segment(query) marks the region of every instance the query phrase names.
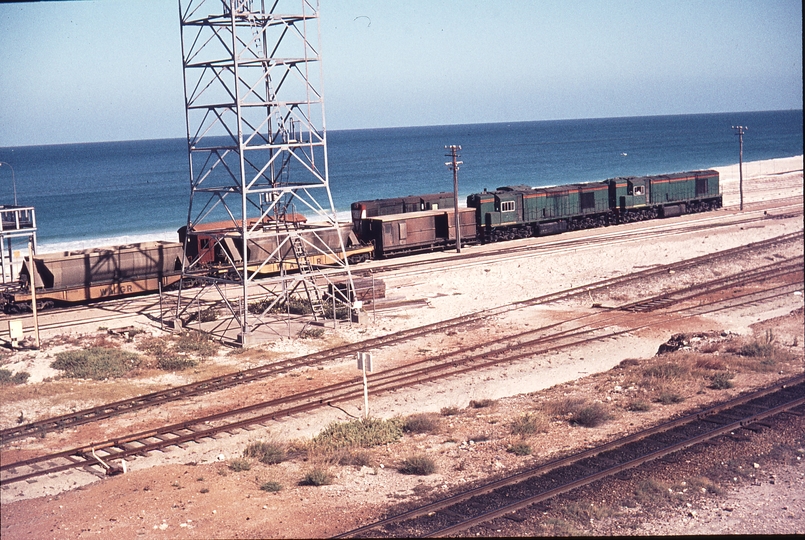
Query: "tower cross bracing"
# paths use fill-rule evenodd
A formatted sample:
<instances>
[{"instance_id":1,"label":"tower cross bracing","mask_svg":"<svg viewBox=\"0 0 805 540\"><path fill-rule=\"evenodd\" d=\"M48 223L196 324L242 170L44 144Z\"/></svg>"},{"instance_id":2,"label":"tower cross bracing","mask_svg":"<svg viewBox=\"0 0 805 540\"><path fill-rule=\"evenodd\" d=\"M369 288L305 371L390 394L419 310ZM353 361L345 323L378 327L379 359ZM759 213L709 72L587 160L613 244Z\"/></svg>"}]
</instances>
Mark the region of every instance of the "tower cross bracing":
<instances>
[{"instance_id":1,"label":"tower cross bracing","mask_svg":"<svg viewBox=\"0 0 805 540\"><path fill-rule=\"evenodd\" d=\"M349 234L348 224L338 224L329 185L319 35L319 5L317 0L179 0L190 177L190 201L184 237L187 255L182 274L203 286L179 295L177 315L187 311L194 301L200 304L210 288L218 292L222 304L231 312L230 323L215 325L223 335L235 326L244 342L254 329L277 317L268 316L293 298L301 298L311 306L313 318L320 319L328 313L322 306L326 294L329 302L348 304L353 290L344 244ZM333 280L345 281L348 287L340 296L334 293ZM310 261L327 260L327 271ZM259 310L253 307L256 298L261 300ZM258 280L269 273L280 276Z\"/></svg>"}]
</instances>

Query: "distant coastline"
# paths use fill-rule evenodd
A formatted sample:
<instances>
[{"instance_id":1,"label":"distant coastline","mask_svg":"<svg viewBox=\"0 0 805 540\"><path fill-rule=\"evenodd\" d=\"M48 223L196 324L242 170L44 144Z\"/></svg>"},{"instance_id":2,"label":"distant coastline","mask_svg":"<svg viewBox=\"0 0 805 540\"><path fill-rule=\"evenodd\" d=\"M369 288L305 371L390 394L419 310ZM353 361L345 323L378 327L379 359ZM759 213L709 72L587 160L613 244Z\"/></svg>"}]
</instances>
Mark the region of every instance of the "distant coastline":
<instances>
[{"instance_id":1,"label":"distant coastline","mask_svg":"<svg viewBox=\"0 0 805 540\"><path fill-rule=\"evenodd\" d=\"M174 242L178 241L177 230L169 231L101 238L93 238L64 242L44 243L39 245L38 252L43 253L50 253L98 248L103 247L155 241L165 241ZM802 154L787 157L753 161L743 163L745 180L750 180L754 177L789 172L803 169L803 162L804 156ZM720 172L722 182L726 184L738 181L738 169L739 165L737 162L729 165L710 167ZM350 221L349 212L338 212L337 217L339 221ZM465 200L459 203L465 205Z\"/></svg>"}]
</instances>

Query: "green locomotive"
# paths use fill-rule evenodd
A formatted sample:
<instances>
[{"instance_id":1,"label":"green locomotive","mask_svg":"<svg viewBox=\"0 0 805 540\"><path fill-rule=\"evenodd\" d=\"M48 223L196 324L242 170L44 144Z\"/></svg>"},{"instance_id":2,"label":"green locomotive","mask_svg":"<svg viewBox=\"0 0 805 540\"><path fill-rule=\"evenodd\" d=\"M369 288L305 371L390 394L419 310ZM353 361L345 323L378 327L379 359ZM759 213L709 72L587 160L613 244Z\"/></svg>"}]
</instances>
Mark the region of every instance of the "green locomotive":
<instances>
[{"instance_id":1,"label":"green locomotive","mask_svg":"<svg viewBox=\"0 0 805 540\"><path fill-rule=\"evenodd\" d=\"M561 233L570 230L582 229L710 210L721 207L722 199L719 189L719 173L712 170L702 170L665 175L615 178L603 181L541 188L522 186L501 187L492 192L486 191L468 196L467 206L475 209L478 239L489 242Z\"/></svg>"}]
</instances>

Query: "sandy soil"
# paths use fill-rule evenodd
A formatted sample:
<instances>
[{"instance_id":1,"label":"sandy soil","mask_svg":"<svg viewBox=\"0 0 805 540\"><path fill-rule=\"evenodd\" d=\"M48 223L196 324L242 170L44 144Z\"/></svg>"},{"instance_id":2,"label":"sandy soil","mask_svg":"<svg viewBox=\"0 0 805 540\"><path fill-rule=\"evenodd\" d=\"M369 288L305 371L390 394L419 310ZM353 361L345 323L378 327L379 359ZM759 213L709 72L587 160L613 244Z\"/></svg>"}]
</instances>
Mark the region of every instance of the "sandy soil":
<instances>
[{"instance_id":1,"label":"sandy soil","mask_svg":"<svg viewBox=\"0 0 805 540\"><path fill-rule=\"evenodd\" d=\"M802 293L770 305L693 320L681 325L658 325L631 335L605 339L591 346L453 379L447 384L411 388L410 392L371 397L371 414L383 417L440 411L447 406L465 409L460 414L440 419L440 434L405 436L401 442L371 451L370 466L331 466L334 484L316 488L297 484L311 464L299 458L271 466L256 464L249 471L233 472L227 465L249 442L269 437L287 441L312 436L329 423L361 414L362 402L285 420L274 425L134 460L127 475L102 480L81 471L1 488L3 538L118 536L122 538L147 536L199 538L216 537L317 537L335 534L377 517L393 503L413 501L522 466L526 460L539 459L627 431L675 413L675 407L657 408L638 418L624 414L602 428L581 431L560 423L532 443L540 450L525 460L505 451L513 441L504 426L548 396L587 394L608 403L626 400L617 381L618 365L625 359L651 360L660 345L676 332L709 332L719 341L750 340L771 321L779 342L799 358L776 373L738 375L734 392L802 370ZM427 303L375 314L365 326L344 326L318 340L282 339L244 355L219 355L220 370L248 367L281 356L304 354L318 348L408 328L627 273L654 264L664 264L802 230L803 162L801 157L744 164L745 213L766 211L783 217L754 226L713 227L712 232L655 237L648 227L645 240L567 251L552 246L555 238L526 240L536 247L519 259L451 271L449 264L426 275L402 275L384 278L390 299L427 299ZM58 372L48 366L59 351L96 340L97 328L78 328L68 336L45 335L42 350L0 355L3 368L31 373L26 398L0 403L0 426L9 427L21 416L30 421L111 400L110 395L135 394L190 381L197 373L154 373L136 380L90 383L57 381ZM773 488L763 484L793 516L765 530L756 525L764 513L758 505L758 485L738 485L723 497L746 515L720 527L715 519L702 528L648 527L658 534L740 532L805 532L805 503L794 494L803 492L803 469L796 462L782 464ZM434 339L403 349L372 351L380 370L416 352L436 356L443 350L507 334L589 309L590 304L544 306L490 319L478 330ZM202 410L216 401L236 403L248 393L272 392L285 385L317 385L354 372L353 362L294 372L266 385L233 390L224 397L199 397L182 406ZM720 168L725 208L709 214L677 218L674 224L703 219L726 220L738 214L737 166ZM422 451L437 460L438 473L423 477L401 475L394 469L402 457ZM103 425L95 431L65 432L58 440L67 441L79 436L98 441ZM677 409L686 409L703 400L724 398L706 392L692 395ZM275 495L258 489L267 480L279 481L285 488ZM646 291L620 291L609 303L623 302ZM168 423L179 411L167 407L152 416ZM496 400L492 409L467 408L471 400ZM161 332L145 319L134 324L157 336ZM3 460L23 449L12 446L0 453ZM31 449L50 444L46 441L24 441ZM564 238L594 234L589 231L560 235ZM669 280L653 287L674 286L673 275ZM784 255L802 257L801 249ZM448 263L450 254L437 254Z\"/></svg>"}]
</instances>

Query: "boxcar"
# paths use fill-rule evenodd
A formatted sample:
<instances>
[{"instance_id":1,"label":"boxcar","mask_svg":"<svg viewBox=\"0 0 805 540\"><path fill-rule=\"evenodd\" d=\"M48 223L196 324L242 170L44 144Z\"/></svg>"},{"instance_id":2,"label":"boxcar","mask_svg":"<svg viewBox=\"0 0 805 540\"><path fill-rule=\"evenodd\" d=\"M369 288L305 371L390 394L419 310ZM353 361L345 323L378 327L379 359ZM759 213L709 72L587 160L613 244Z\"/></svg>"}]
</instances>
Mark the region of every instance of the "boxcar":
<instances>
[{"instance_id":1,"label":"boxcar","mask_svg":"<svg viewBox=\"0 0 805 540\"><path fill-rule=\"evenodd\" d=\"M456 242L454 208L442 210L431 210L366 218L364 241L371 241L375 247L375 256L380 257L444 249L454 246ZM471 208L459 208L462 245L476 242L475 210Z\"/></svg>"},{"instance_id":2,"label":"boxcar","mask_svg":"<svg viewBox=\"0 0 805 540\"><path fill-rule=\"evenodd\" d=\"M354 231L362 238L365 232L364 220L373 217L442 209L454 207L453 193L445 192L394 198L359 201L351 204L351 213Z\"/></svg>"}]
</instances>

